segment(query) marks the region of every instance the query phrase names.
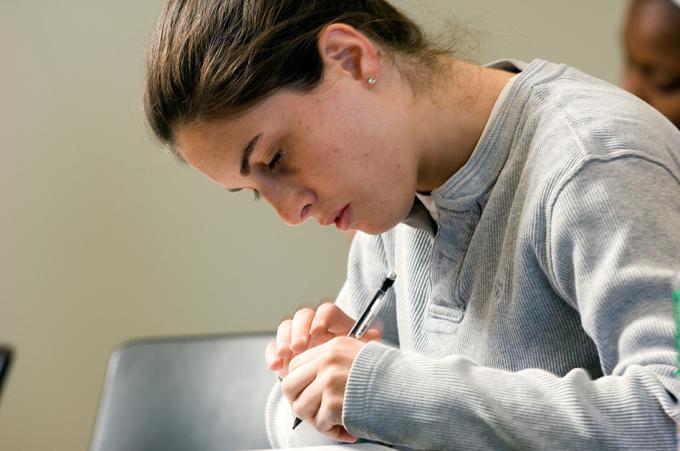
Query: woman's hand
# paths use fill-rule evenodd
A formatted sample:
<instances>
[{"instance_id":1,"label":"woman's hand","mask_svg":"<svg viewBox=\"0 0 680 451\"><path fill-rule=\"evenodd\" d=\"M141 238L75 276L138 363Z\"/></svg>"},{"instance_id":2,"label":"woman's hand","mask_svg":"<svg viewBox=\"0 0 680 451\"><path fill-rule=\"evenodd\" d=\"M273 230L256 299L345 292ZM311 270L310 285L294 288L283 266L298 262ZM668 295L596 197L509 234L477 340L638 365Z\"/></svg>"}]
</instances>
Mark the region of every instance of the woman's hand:
<instances>
[{"instance_id":1,"label":"woman's hand","mask_svg":"<svg viewBox=\"0 0 680 451\"><path fill-rule=\"evenodd\" d=\"M283 393L289 401L296 415L313 426L322 433L336 440L348 442L355 442L357 438L347 432L342 423L342 416L345 391L350 370L355 357L366 343L363 341L347 337L336 337L325 343L308 350L293 358L290 362L287 376L281 381L281 388Z\"/></svg>"},{"instance_id":2,"label":"woman's hand","mask_svg":"<svg viewBox=\"0 0 680 451\"><path fill-rule=\"evenodd\" d=\"M346 336L354 324L354 320L333 303L328 302L323 304L316 309L304 308L296 312L292 320L283 321L278 327L277 336L267 347L265 354L266 361L269 369L276 372L279 377L285 377L289 371L289 363L294 357L307 350L323 344L336 337ZM380 331L370 328L360 340L367 341L381 338Z\"/></svg>"}]
</instances>

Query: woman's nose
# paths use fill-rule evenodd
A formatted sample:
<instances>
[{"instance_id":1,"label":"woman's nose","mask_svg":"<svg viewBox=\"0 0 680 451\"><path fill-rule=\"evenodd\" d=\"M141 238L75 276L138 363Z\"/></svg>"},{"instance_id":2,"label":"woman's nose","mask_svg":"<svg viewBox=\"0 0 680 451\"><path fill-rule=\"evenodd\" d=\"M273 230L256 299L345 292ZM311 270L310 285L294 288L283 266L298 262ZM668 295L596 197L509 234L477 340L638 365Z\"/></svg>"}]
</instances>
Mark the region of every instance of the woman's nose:
<instances>
[{"instance_id":1,"label":"woman's nose","mask_svg":"<svg viewBox=\"0 0 680 451\"><path fill-rule=\"evenodd\" d=\"M303 188L286 188L281 187L264 190L262 194L275 209L283 221L288 225L298 225L305 221L310 215L315 199L314 194L310 191Z\"/></svg>"}]
</instances>

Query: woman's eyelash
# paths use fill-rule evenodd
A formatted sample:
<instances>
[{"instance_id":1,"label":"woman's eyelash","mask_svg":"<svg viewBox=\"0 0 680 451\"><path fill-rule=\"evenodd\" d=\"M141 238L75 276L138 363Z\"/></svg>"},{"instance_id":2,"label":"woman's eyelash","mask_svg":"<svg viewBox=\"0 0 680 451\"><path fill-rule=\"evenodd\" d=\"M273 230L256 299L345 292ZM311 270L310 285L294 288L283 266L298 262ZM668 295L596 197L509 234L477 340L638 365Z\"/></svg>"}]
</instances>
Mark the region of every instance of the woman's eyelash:
<instances>
[{"instance_id":1,"label":"woman's eyelash","mask_svg":"<svg viewBox=\"0 0 680 451\"><path fill-rule=\"evenodd\" d=\"M277 170L280 164L283 159L284 155L282 150L279 150L274 156L271 161L267 163L267 167L270 172L273 172ZM260 192L254 189L252 190L255 202L261 198Z\"/></svg>"},{"instance_id":2,"label":"woman's eyelash","mask_svg":"<svg viewBox=\"0 0 680 451\"><path fill-rule=\"evenodd\" d=\"M283 151L279 150L268 164L268 167L269 171L275 171L283 159Z\"/></svg>"}]
</instances>

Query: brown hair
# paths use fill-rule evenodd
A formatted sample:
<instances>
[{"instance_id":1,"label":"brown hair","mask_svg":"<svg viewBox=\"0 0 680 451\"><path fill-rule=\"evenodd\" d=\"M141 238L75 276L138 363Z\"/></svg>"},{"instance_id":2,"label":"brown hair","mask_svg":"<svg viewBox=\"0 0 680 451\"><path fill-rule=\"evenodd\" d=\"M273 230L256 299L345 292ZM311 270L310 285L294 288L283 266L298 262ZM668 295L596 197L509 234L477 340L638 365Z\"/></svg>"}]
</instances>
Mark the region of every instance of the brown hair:
<instances>
[{"instance_id":1,"label":"brown hair","mask_svg":"<svg viewBox=\"0 0 680 451\"><path fill-rule=\"evenodd\" d=\"M281 88L311 90L321 82L323 66L317 47L317 39L322 30L331 23L343 22L354 27L375 42L391 57L401 56L430 67L444 51L435 49L426 39L417 25L384 0L169 0L157 24L148 53L144 94L144 106L147 119L156 137L178 157L182 159L174 145L176 127L239 113Z\"/></svg>"}]
</instances>

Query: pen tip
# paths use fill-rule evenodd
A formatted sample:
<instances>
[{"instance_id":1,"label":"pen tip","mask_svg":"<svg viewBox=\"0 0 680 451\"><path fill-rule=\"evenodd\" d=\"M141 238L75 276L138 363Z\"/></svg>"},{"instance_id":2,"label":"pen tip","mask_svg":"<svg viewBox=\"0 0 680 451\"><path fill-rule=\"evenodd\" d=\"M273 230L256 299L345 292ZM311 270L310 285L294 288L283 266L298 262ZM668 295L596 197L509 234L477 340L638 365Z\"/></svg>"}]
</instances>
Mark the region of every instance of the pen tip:
<instances>
[{"instance_id":1,"label":"pen tip","mask_svg":"<svg viewBox=\"0 0 680 451\"><path fill-rule=\"evenodd\" d=\"M397 276L396 273L392 272L388 275L388 278L394 281L395 280Z\"/></svg>"}]
</instances>

